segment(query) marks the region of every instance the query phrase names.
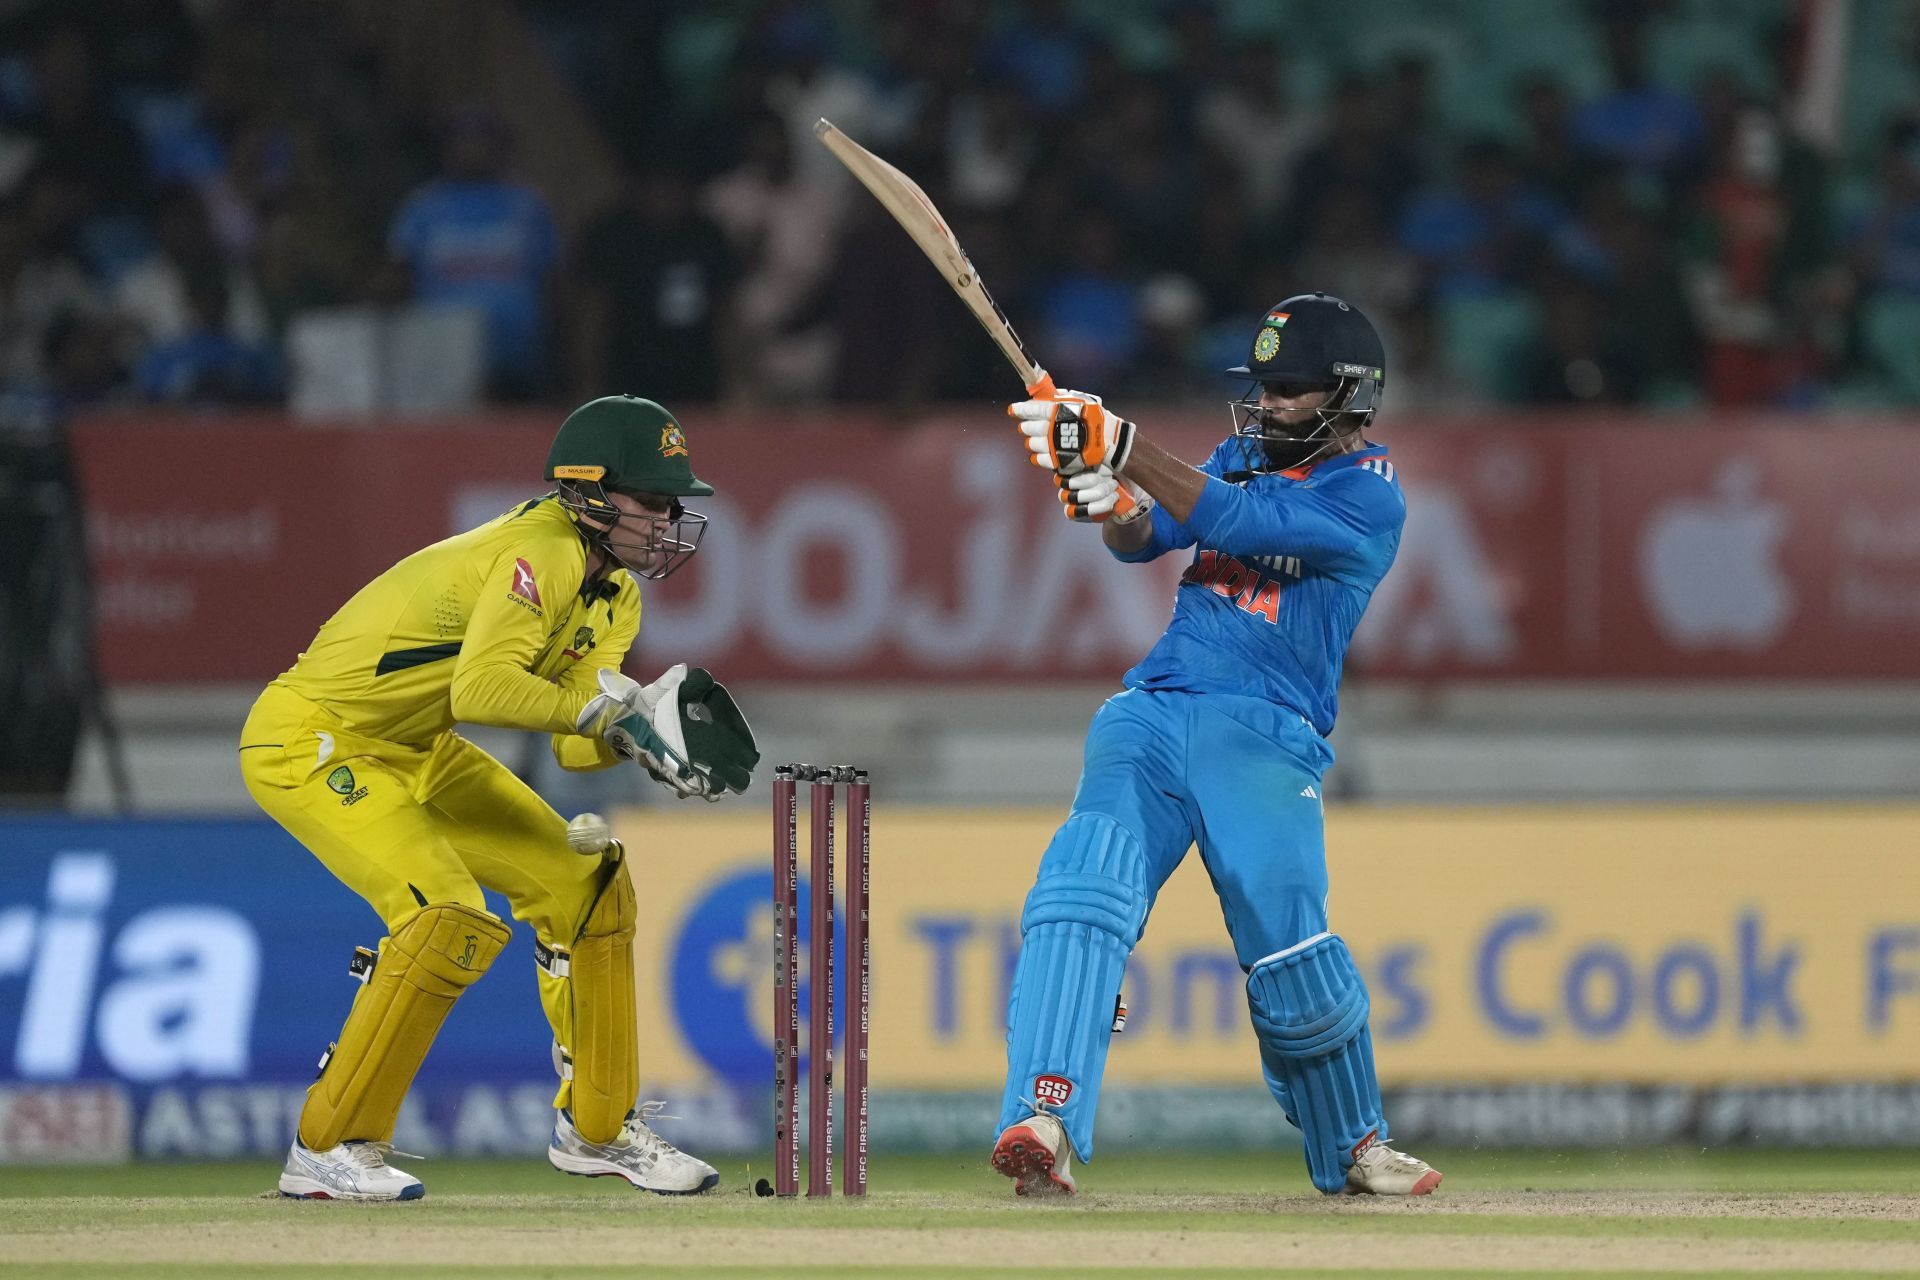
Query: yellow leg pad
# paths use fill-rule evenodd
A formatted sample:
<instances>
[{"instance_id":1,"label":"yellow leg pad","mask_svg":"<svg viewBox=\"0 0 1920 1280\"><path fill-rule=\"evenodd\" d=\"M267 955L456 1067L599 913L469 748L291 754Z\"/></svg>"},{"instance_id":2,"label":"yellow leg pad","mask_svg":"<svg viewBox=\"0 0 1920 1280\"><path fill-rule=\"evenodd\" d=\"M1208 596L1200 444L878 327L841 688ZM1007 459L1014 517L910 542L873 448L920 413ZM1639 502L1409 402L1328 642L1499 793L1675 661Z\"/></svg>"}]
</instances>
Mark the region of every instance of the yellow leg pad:
<instances>
[{"instance_id":1,"label":"yellow leg pad","mask_svg":"<svg viewBox=\"0 0 1920 1280\"><path fill-rule=\"evenodd\" d=\"M609 878L571 951L569 977L573 1005L571 1111L575 1129L590 1142L607 1142L616 1137L635 1102L639 1086L636 1002L632 953L637 921L635 892L624 860L611 865Z\"/></svg>"},{"instance_id":2,"label":"yellow leg pad","mask_svg":"<svg viewBox=\"0 0 1920 1280\"><path fill-rule=\"evenodd\" d=\"M453 903L430 904L406 919L386 941L372 975L355 1000L338 1041L319 1079L310 1087L299 1123L300 1140L311 1150L324 1150L347 1140L390 1141L399 1108L428 1049L458 996L487 970L511 936L506 924L488 913Z\"/></svg>"}]
</instances>

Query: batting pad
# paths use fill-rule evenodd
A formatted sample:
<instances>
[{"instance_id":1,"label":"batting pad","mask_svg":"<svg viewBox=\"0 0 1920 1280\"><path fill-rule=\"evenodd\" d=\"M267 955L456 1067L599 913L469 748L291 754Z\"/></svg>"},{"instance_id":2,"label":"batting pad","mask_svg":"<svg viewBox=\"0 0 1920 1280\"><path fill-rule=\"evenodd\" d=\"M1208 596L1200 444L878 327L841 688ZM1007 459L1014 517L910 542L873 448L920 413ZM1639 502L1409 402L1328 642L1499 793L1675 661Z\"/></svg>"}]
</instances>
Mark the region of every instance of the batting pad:
<instances>
[{"instance_id":1,"label":"batting pad","mask_svg":"<svg viewBox=\"0 0 1920 1280\"><path fill-rule=\"evenodd\" d=\"M1002 1129L1028 1116L1036 1102L1059 1117L1075 1152L1084 1160L1091 1157L1094 1117L1126 960L1143 927L1148 907L1144 857L1138 840L1124 827L1102 815L1076 814L1060 829L1042 862L1022 915L1023 941L1009 999L1008 1075L1000 1123Z\"/></svg>"},{"instance_id":2,"label":"batting pad","mask_svg":"<svg viewBox=\"0 0 1920 1280\"><path fill-rule=\"evenodd\" d=\"M570 952L568 979L572 1002L572 1045L562 1046L570 1059L572 1075L563 1090L575 1129L589 1142L606 1143L618 1136L639 1090L636 998L633 965L633 945L637 924L637 900L625 860L610 865L610 874Z\"/></svg>"},{"instance_id":3,"label":"batting pad","mask_svg":"<svg viewBox=\"0 0 1920 1280\"><path fill-rule=\"evenodd\" d=\"M326 1059L320 1076L309 1089L299 1123L300 1140L309 1150L322 1151L348 1140L390 1141L399 1108L427 1051L458 996L484 974L510 938L509 926L492 915L456 903L428 904L406 919L384 943L374 969L354 1002L337 1043Z\"/></svg>"},{"instance_id":4,"label":"batting pad","mask_svg":"<svg viewBox=\"0 0 1920 1280\"><path fill-rule=\"evenodd\" d=\"M1342 1191L1355 1147L1372 1135L1386 1137L1368 1027L1369 1000L1365 985L1344 942L1333 934L1321 934L1255 963L1246 980L1252 1020L1260 1043L1264 1074L1285 1087L1272 1092L1291 1101L1291 1117L1303 1132L1309 1172L1316 1187L1329 1194Z\"/></svg>"}]
</instances>

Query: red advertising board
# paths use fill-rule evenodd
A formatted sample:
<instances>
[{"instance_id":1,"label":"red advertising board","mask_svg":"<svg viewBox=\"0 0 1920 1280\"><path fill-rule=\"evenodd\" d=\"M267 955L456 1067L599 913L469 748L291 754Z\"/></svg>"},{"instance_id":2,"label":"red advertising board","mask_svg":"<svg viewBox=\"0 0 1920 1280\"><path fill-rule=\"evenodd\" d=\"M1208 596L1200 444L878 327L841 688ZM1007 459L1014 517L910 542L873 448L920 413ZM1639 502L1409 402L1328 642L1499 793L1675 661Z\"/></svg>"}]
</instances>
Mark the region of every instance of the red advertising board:
<instances>
[{"instance_id":1,"label":"red advertising board","mask_svg":"<svg viewBox=\"0 0 1920 1280\"><path fill-rule=\"evenodd\" d=\"M1383 678L1920 678L1920 424L1506 419L1468 424L1395 420L1383 430L1409 500L1409 522L1397 565L1376 595L1354 650L1354 663ZM990 411L902 424L870 418L800 421L693 415L687 423L696 472L717 486L706 543L689 568L647 591L639 667L690 658L745 680L1115 680L1164 626L1184 554L1145 569L1112 561L1094 529L1066 521L1005 419ZM368 578L418 546L475 524L538 491L551 419L502 416L471 424L298 427L279 419L91 420L75 430L86 492L104 668L113 682L262 681L285 667L328 614ZM1223 414L1151 420L1148 432L1195 460L1216 442Z\"/></svg>"}]
</instances>

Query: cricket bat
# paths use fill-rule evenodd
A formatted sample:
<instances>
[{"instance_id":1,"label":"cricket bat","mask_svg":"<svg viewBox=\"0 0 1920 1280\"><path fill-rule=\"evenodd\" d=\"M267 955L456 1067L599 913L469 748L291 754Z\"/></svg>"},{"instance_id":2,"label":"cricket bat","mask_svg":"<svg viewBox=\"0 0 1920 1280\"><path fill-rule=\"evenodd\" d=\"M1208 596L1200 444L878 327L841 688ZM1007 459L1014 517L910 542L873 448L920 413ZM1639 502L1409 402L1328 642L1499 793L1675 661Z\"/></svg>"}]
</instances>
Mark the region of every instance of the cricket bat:
<instances>
[{"instance_id":1,"label":"cricket bat","mask_svg":"<svg viewBox=\"0 0 1920 1280\"><path fill-rule=\"evenodd\" d=\"M815 125L816 136L883 205L942 274L1020 376L1029 394L1037 399L1053 396L1055 388L1050 375L1034 361L997 303L991 297L942 215L922 189L903 172L858 144L823 117Z\"/></svg>"}]
</instances>

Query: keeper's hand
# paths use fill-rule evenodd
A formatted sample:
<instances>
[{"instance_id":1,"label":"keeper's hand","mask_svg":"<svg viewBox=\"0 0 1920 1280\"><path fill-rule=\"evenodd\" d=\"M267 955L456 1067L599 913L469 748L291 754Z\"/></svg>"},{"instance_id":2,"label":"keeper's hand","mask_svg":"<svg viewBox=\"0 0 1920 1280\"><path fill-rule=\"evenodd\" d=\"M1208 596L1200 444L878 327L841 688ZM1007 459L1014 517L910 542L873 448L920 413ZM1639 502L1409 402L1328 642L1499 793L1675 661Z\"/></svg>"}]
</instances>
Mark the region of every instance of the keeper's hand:
<instances>
[{"instance_id":1,"label":"keeper's hand","mask_svg":"<svg viewBox=\"0 0 1920 1280\"><path fill-rule=\"evenodd\" d=\"M1142 489L1103 466L1068 476L1057 476L1064 512L1068 518L1079 522L1127 524L1146 516L1155 506L1154 499Z\"/></svg>"},{"instance_id":2,"label":"keeper's hand","mask_svg":"<svg viewBox=\"0 0 1920 1280\"><path fill-rule=\"evenodd\" d=\"M707 776L689 765L683 751L676 751L656 728L653 720L662 700L676 690L686 671L683 666L672 669L653 683L644 687L617 671L602 669L596 678L601 692L587 704L576 725L581 733L601 736L617 756L635 763L682 799L697 796L716 801L720 795Z\"/></svg>"},{"instance_id":3,"label":"keeper's hand","mask_svg":"<svg viewBox=\"0 0 1920 1280\"><path fill-rule=\"evenodd\" d=\"M1102 466L1116 472L1124 468L1136 431L1134 424L1106 410L1099 396L1063 389L1050 398L1021 401L1008 408L1026 439L1033 464L1067 477Z\"/></svg>"}]
</instances>

